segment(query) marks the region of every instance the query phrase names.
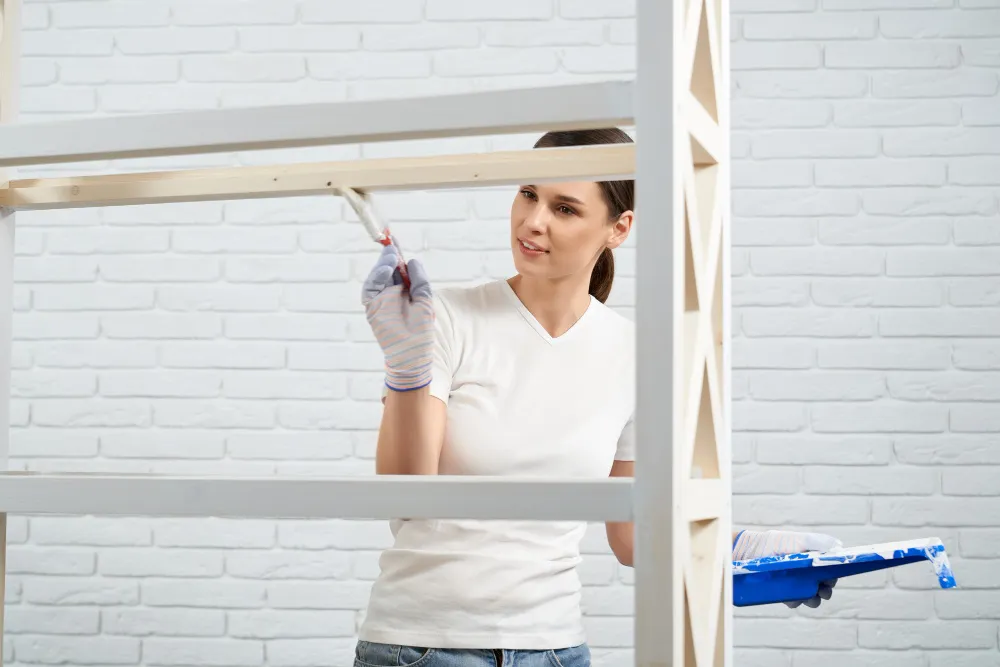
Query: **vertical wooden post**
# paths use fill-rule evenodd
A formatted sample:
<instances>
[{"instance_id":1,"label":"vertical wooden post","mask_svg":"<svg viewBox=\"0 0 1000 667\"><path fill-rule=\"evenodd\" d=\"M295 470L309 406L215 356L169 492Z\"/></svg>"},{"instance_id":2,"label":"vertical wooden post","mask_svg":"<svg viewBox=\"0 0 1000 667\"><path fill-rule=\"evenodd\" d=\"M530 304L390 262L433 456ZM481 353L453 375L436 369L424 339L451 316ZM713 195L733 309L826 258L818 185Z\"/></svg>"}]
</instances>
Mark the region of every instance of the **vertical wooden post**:
<instances>
[{"instance_id":1,"label":"vertical wooden post","mask_svg":"<svg viewBox=\"0 0 1000 667\"><path fill-rule=\"evenodd\" d=\"M720 264L717 268L717 290L722 292L715 296L721 308L718 319L713 315L713 329L717 349L721 350L721 380L722 428L719 448L723 473L723 489L721 493L725 494L725 527L726 533L724 586L722 603L724 608L717 641L722 643L723 658L718 667L733 667L734 661L733 652L732 577L729 566L732 558L732 535L734 528L732 517L732 379L731 318L732 314L731 283L731 131L730 0L715 0L714 17L718 25L718 35L716 88L718 95L718 125L721 136L718 175L717 205L719 209Z\"/></svg>"},{"instance_id":2,"label":"vertical wooden post","mask_svg":"<svg viewBox=\"0 0 1000 667\"><path fill-rule=\"evenodd\" d=\"M635 556L635 655L637 667L672 667L676 664L674 647L683 634L676 631L676 623L681 619L677 596L683 594L682 571L678 552L684 547L675 540L678 494L672 449L680 441L675 398L681 385L675 369L679 341L675 319L675 304L682 304L682 261L677 261L679 219L682 213L678 176L675 81L678 77L678 45L675 37L686 1L637 0L637 60L635 118L637 143L636 162L637 265L636 270L637 401L635 422L637 445L634 487Z\"/></svg>"},{"instance_id":3,"label":"vertical wooden post","mask_svg":"<svg viewBox=\"0 0 1000 667\"><path fill-rule=\"evenodd\" d=\"M0 470L6 470L8 465L10 434L10 394L12 346L14 234L15 230L15 216L13 211L0 208ZM20 34L20 0L0 0L0 123L10 123L16 120L18 109ZM2 644L4 635L4 608L3 603L6 577L7 513L0 513L0 666L3 662ZM10 180L10 174L0 170L0 188Z\"/></svg>"},{"instance_id":4,"label":"vertical wooden post","mask_svg":"<svg viewBox=\"0 0 1000 667\"><path fill-rule=\"evenodd\" d=\"M728 85L728 0L639 0L637 7L638 43L637 94L637 335L638 339L636 509L636 662L641 667L728 667L731 663L731 498L729 310Z\"/></svg>"}]
</instances>

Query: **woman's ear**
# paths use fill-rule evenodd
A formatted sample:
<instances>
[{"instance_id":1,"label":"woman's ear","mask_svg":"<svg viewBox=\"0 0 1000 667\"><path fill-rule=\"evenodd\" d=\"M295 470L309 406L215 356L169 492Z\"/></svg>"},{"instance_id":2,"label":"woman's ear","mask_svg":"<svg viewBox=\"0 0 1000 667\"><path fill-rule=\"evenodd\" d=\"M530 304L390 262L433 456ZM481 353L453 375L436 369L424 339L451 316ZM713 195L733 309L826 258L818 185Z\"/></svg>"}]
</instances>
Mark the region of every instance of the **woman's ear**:
<instances>
[{"instance_id":1,"label":"woman's ear","mask_svg":"<svg viewBox=\"0 0 1000 667\"><path fill-rule=\"evenodd\" d=\"M622 213L612 226L610 237L608 241L607 247L611 249L615 249L625 242L631 230L634 219L634 215L633 211L629 210Z\"/></svg>"}]
</instances>

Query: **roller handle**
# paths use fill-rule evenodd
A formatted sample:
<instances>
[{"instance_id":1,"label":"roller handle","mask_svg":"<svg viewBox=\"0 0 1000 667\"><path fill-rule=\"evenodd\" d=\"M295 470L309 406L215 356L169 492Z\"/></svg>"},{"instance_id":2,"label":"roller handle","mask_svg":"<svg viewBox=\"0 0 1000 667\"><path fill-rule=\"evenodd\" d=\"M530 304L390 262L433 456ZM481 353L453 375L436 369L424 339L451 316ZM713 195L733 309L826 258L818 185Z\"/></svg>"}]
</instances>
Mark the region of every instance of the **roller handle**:
<instances>
[{"instance_id":1,"label":"roller handle","mask_svg":"<svg viewBox=\"0 0 1000 667\"><path fill-rule=\"evenodd\" d=\"M387 227L383 234L383 238L378 241L381 245L386 246L392 245L395 249L399 257L399 261L397 265L397 269L400 273L404 288L409 291L411 284L406 263L401 250L398 244L394 242Z\"/></svg>"}]
</instances>

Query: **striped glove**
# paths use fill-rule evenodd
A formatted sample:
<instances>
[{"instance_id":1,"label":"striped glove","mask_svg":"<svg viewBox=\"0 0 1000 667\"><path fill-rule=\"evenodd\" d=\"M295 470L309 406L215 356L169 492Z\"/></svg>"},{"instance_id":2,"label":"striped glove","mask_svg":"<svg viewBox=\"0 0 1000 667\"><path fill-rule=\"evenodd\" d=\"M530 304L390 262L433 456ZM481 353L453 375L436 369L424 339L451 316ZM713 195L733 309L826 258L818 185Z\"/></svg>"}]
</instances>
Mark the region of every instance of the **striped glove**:
<instances>
[{"instance_id":1,"label":"striped glove","mask_svg":"<svg viewBox=\"0 0 1000 667\"><path fill-rule=\"evenodd\" d=\"M398 268L399 256L394 245L387 245L363 285L362 300L368 322L385 356L386 386L395 391L408 391L425 387L430 383L432 374L432 352L434 332L434 313L431 288L427 275L419 260L413 259L407 263L411 285L409 291L405 291Z\"/></svg>"},{"instance_id":2,"label":"striped glove","mask_svg":"<svg viewBox=\"0 0 1000 667\"><path fill-rule=\"evenodd\" d=\"M843 546L841 542L835 538L825 534L774 530L762 531L743 530L738 536L733 547L733 560L749 560L765 556L787 554L814 551L826 551Z\"/></svg>"},{"instance_id":3,"label":"striped glove","mask_svg":"<svg viewBox=\"0 0 1000 667\"><path fill-rule=\"evenodd\" d=\"M749 560L767 556L807 552L823 552L844 546L840 540L828 535L816 533L768 530L764 531L743 530L739 533L734 543L732 559L736 561ZM811 608L818 607L823 599L831 599L833 587L838 583L836 579L820 582L817 595L807 600L785 602L786 606L793 608L803 604Z\"/></svg>"}]
</instances>

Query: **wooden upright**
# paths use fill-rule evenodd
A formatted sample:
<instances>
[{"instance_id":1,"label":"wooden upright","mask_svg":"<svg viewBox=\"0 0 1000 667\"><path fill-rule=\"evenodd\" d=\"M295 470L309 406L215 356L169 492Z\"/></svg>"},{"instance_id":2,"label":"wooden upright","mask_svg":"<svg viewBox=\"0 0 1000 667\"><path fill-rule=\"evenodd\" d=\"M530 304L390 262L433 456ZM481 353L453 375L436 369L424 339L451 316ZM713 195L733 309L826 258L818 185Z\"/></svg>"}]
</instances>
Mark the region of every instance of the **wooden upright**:
<instances>
[{"instance_id":1,"label":"wooden upright","mask_svg":"<svg viewBox=\"0 0 1000 667\"><path fill-rule=\"evenodd\" d=\"M642 667L721 667L731 665L731 551L732 547L730 445L729 275L728 126L728 0L642 0L638 3L637 186L639 220L637 300L639 367L638 441L636 499L638 549L636 567L636 663Z\"/></svg>"},{"instance_id":2,"label":"wooden upright","mask_svg":"<svg viewBox=\"0 0 1000 667\"><path fill-rule=\"evenodd\" d=\"M722 77L728 61L728 36L722 28L728 21L728 3L724 0L689 0L680 35L686 75L674 85L689 87L682 96L680 128L687 136L678 145L685 157L682 170L684 216L683 229L684 303L679 347L683 385L679 405L683 424L682 439L674 448L676 473L681 482L684 522L674 532L686 546L683 552L683 623L684 641L682 666L719 667L727 663L731 617L731 494L728 353L729 220L728 189L728 82Z\"/></svg>"},{"instance_id":3,"label":"wooden upright","mask_svg":"<svg viewBox=\"0 0 1000 667\"><path fill-rule=\"evenodd\" d=\"M727 70L729 35L723 28L729 16L727 0L696 0L688 15L702 15L687 21L685 43L693 50L689 129L691 136L691 170L685 174L685 209L686 213L685 276L685 312L685 355L692 359L692 366L684 369L692 390L686 416L685 452L691 447L691 483L704 487L709 506L703 510L696 506L697 492L688 495L690 543L686 561L686 599L685 664L718 667L731 662L731 563L732 559L730 401L728 345L729 335L729 270L728 131L729 119ZM694 280L696 289L688 287Z\"/></svg>"},{"instance_id":4,"label":"wooden upright","mask_svg":"<svg viewBox=\"0 0 1000 667\"><path fill-rule=\"evenodd\" d=\"M0 471L6 470L8 465L10 434L10 399L12 343L14 240L15 230L15 216L14 211L0 208ZM11 123L16 120L18 105L17 101L19 84L20 0L0 0L0 124ZM0 646L4 635L4 615L2 602L5 593L7 513L0 513ZM0 187L9 180L9 174L0 168ZM0 649L0 664L3 664L3 655Z\"/></svg>"}]
</instances>

